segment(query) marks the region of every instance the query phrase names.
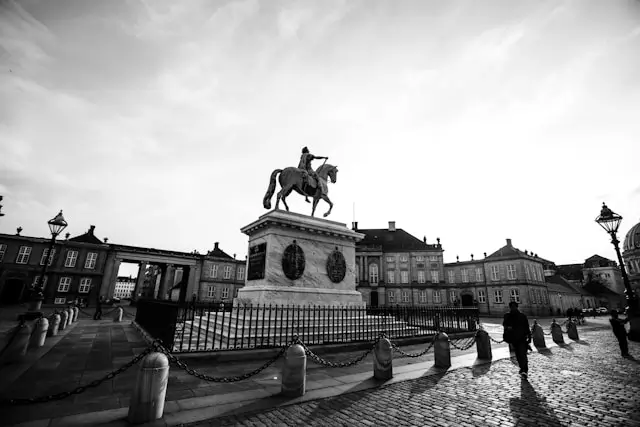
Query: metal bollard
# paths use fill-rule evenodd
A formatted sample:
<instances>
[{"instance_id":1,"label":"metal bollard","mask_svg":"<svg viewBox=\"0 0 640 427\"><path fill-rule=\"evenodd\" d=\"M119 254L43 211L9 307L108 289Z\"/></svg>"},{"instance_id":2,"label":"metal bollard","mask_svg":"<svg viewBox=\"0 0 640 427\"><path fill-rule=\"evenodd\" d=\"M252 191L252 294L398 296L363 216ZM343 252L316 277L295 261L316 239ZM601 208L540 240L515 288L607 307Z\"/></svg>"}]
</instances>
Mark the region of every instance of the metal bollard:
<instances>
[{"instance_id":1,"label":"metal bollard","mask_svg":"<svg viewBox=\"0 0 640 427\"><path fill-rule=\"evenodd\" d=\"M74 322L77 322L79 313L79 308L76 306L75 305L72 309L74 314L73 319Z\"/></svg>"},{"instance_id":2,"label":"metal bollard","mask_svg":"<svg viewBox=\"0 0 640 427\"><path fill-rule=\"evenodd\" d=\"M70 307L69 307L65 309L65 311L67 314L67 326L71 325L73 322L73 312Z\"/></svg>"},{"instance_id":3,"label":"metal bollard","mask_svg":"<svg viewBox=\"0 0 640 427\"><path fill-rule=\"evenodd\" d=\"M444 332L440 332L435 338L434 348L435 366L442 368L449 368L451 364L450 344L448 335Z\"/></svg>"},{"instance_id":4,"label":"metal bollard","mask_svg":"<svg viewBox=\"0 0 640 427\"><path fill-rule=\"evenodd\" d=\"M56 313L51 316L50 317L49 326L47 334L48 337L56 336L58 333L59 326L60 324L61 318L59 314Z\"/></svg>"},{"instance_id":5,"label":"metal bollard","mask_svg":"<svg viewBox=\"0 0 640 427\"><path fill-rule=\"evenodd\" d=\"M22 323L17 326L8 332L9 341L0 357L0 364L18 361L24 357L27 351L33 327L30 323Z\"/></svg>"},{"instance_id":6,"label":"metal bollard","mask_svg":"<svg viewBox=\"0 0 640 427\"><path fill-rule=\"evenodd\" d=\"M577 324L571 321L569 321L567 328L567 334L570 340L579 341L579 337L577 328Z\"/></svg>"},{"instance_id":7,"label":"metal bollard","mask_svg":"<svg viewBox=\"0 0 640 427\"><path fill-rule=\"evenodd\" d=\"M546 348L546 344L544 336L544 332L542 328L537 322L537 320L534 320L534 323L532 329L532 337L533 343L536 348Z\"/></svg>"},{"instance_id":8,"label":"metal bollard","mask_svg":"<svg viewBox=\"0 0 640 427\"><path fill-rule=\"evenodd\" d=\"M167 357L163 353L153 352L144 357L138 370L137 378L132 395L128 412L128 421L133 424L140 424L153 421L162 417L165 403L165 398L169 375L169 362Z\"/></svg>"},{"instance_id":9,"label":"metal bollard","mask_svg":"<svg viewBox=\"0 0 640 427\"><path fill-rule=\"evenodd\" d=\"M123 313L123 309L122 307L118 307L115 312L113 319L114 322L120 322L122 321Z\"/></svg>"},{"instance_id":10,"label":"metal bollard","mask_svg":"<svg viewBox=\"0 0 640 427\"><path fill-rule=\"evenodd\" d=\"M557 323L555 319L553 319L551 326L551 331L552 339L555 343L560 344L564 343L563 335L561 326Z\"/></svg>"},{"instance_id":11,"label":"metal bollard","mask_svg":"<svg viewBox=\"0 0 640 427\"><path fill-rule=\"evenodd\" d=\"M68 313L66 310L63 310L60 315L61 316L61 320L59 326L59 330L63 330L65 329L67 325Z\"/></svg>"},{"instance_id":12,"label":"metal bollard","mask_svg":"<svg viewBox=\"0 0 640 427\"><path fill-rule=\"evenodd\" d=\"M477 357L480 359L492 360L492 353L490 337L488 333L483 329L485 328L480 327L476 335L476 339Z\"/></svg>"},{"instance_id":13,"label":"metal bollard","mask_svg":"<svg viewBox=\"0 0 640 427\"><path fill-rule=\"evenodd\" d=\"M380 380L388 380L393 377L392 350L391 342L386 338L381 338L374 348L373 359L374 378Z\"/></svg>"},{"instance_id":14,"label":"metal bollard","mask_svg":"<svg viewBox=\"0 0 640 427\"><path fill-rule=\"evenodd\" d=\"M306 390L306 356L304 348L299 344L293 344L286 352L283 366L282 377L281 394L285 396L296 397L304 395Z\"/></svg>"},{"instance_id":15,"label":"metal bollard","mask_svg":"<svg viewBox=\"0 0 640 427\"><path fill-rule=\"evenodd\" d=\"M35 323L30 339L29 348L38 348L43 346L45 342L49 325L48 319L45 317L40 317Z\"/></svg>"}]
</instances>

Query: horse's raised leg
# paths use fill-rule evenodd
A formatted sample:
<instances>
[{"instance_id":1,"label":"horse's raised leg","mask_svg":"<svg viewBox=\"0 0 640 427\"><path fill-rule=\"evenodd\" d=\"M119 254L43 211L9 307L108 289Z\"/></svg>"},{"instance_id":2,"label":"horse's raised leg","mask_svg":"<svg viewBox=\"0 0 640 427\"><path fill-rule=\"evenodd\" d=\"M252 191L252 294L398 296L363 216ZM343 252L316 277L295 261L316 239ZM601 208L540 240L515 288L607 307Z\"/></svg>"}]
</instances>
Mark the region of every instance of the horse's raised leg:
<instances>
[{"instance_id":1,"label":"horse's raised leg","mask_svg":"<svg viewBox=\"0 0 640 427\"><path fill-rule=\"evenodd\" d=\"M319 201L319 198L315 197L313 199L312 211L311 216L313 217L315 213L316 208Z\"/></svg>"},{"instance_id":2,"label":"horse's raised leg","mask_svg":"<svg viewBox=\"0 0 640 427\"><path fill-rule=\"evenodd\" d=\"M322 199L328 203L330 207L329 206L329 210L324 214L324 217L326 217L330 214L332 210L333 204L330 200L327 195L321 195ZM317 204L317 201L316 202Z\"/></svg>"}]
</instances>

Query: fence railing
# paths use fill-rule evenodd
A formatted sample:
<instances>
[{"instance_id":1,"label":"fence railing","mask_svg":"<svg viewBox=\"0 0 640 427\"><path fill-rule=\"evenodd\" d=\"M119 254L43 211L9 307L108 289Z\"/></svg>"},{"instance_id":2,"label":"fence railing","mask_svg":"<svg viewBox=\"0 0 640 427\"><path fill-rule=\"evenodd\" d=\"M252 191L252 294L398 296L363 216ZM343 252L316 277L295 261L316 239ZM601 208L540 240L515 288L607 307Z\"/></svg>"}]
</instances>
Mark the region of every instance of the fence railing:
<instances>
[{"instance_id":1,"label":"fence railing","mask_svg":"<svg viewBox=\"0 0 640 427\"><path fill-rule=\"evenodd\" d=\"M433 335L439 330L446 333L473 331L477 328L478 308L417 306L350 307L328 306L237 305L218 303L181 303L147 300L138 303L136 321L153 337L161 340L166 347L178 352L243 349L274 348L283 346L297 336L309 345L372 341L382 332L393 338L400 338Z\"/></svg>"}]
</instances>

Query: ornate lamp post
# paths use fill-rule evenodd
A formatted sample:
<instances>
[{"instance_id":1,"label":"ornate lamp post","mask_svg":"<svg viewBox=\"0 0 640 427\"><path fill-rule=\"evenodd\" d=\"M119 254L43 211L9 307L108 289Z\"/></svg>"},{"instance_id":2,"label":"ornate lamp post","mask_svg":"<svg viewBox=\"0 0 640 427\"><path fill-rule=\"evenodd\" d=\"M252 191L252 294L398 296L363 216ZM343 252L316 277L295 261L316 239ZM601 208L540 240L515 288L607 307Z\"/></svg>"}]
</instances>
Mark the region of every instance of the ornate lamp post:
<instances>
[{"instance_id":1,"label":"ornate lamp post","mask_svg":"<svg viewBox=\"0 0 640 427\"><path fill-rule=\"evenodd\" d=\"M640 341L640 314L638 308L637 300L632 290L619 247L619 241L617 238L617 233L622 217L611 210L603 203L600 215L594 220L612 237L611 241L615 248L618 259L625 288L626 299L628 308L628 315L630 326L629 339L635 341Z\"/></svg>"},{"instance_id":2,"label":"ornate lamp post","mask_svg":"<svg viewBox=\"0 0 640 427\"><path fill-rule=\"evenodd\" d=\"M29 310L30 311L25 315L30 318L36 318L41 316L40 308L43 300L43 287L49 262L52 258L52 256L56 238L68 225L64 218L61 210L55 217L48 221L48 223L51 233L51 239L47 259L45 259L40 276L31 291L31 300Z\"/></svg>"}]
</instances>

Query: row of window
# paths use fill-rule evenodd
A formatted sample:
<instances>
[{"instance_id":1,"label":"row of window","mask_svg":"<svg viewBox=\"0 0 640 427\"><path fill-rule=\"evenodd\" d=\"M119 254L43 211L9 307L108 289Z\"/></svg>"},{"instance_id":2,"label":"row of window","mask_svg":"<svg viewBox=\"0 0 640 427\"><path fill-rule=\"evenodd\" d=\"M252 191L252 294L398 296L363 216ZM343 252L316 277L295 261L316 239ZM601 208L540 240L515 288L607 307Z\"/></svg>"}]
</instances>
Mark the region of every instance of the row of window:
<instances>
[{"instance_id":1,"label":"row of window","mask_svg":"<svg viewBox=\"0 0 640 427\"><path fill-rule=\"evenodd\" d=\"M32 247L28 246L21 246L16 257L15 264L28 264L32 252ZM70 250L67 254L64 265L65 267L72 268L76 266L78 255L78 251ZM41 267L46 261L48 265L51 266L56 252L55 247L49 255L49 248L44 248L42 254L40 262ZM98 256L98 253L90 252L86 255L84 267L86 269L95 269ZM2 262L7 248L7 244L0 244L0 262Z\"/></svg>"},{"instance_id":2,"label":"row of window","mask_svg":"<svg viewBox=\"0 0 640 427\"><path fill-rule=\"evenodd\" d=\"M530 296L532 304L549 304L548 294L538 289L533 289ZM387 294L387 302L391 304L397 302L410 303L410 291L401 291L401 301L396 301L396 291L390 290ZM520 289L514 288L509 290L510 301L521 302ZM444 290L432 290L432 301L437 304L442 302ZM504 303L503 290L494 290L494 303ZM477 290L477 303L487 303L487 297L484 290ZM418 293L419 303L427 303L427 290L422 290ZM449 290L449 302L452 303L457 300L457 290Z\"/></svg>"},{"instance_id":3,"label":"row of window","mask_svg":"<svg viewBox=\"0 0 640 427\"><path fill-rule=\"evenodd\" d=\"M387 256L385 260L389 263L395 263L396 261L396 257L394 256ZM410 258L406 255L402 255L399 257L401 263L407 263L409 259ZM425 256L415 256L416 263L417 262L424 262L426 258ZM433 255L429 256L429 261L433 262L437 262L438 260L438 256L436 255Z\"/></svg>"},{"instance_id":4,"label":"row of window","mask_svg":"<svg viewBox=\"0 0 640 427\"><path fill-rule=\"evenodd\" d=\"M72 277L65 276L60 278L58 283L57 292L68 292L70 288L72 280ZM88 293L91 288L92 278L81 278L78 293ZM36 286L42 276L38 275L34 277L33 285ZM44 281L41 288L45 289L48 281L48 276L45 276Z\"/></svg>"},{"instance_id":5,"label":"row of window","mask_svg":"<svg viewBox=\"0 0 640 427\"><path fill-rule=\"evenodd\" d=\"M400 283L404 284L409 283L409 272L403 269L400 273ZM430 270L431 283L439 283L439 272L436 270ZM418 275L417 279L418 283L426 283L426 275L424 270L418 270ZM394 284L396 276L395 271L387 271L387 283ZM378 283L377 271L377 267L374 275L372 275L370 269L370 283Z\"/></svg>"},{"instance_id":6,"label":"row of window","mask_svg":"<svg viewBox=\"0 0 640 427\"><path fill-rule=\"evenodd\" d=\"M224 300L229 298L229 291L230 291L228 287L222 287L221 292L220 299ZM213 286L209 286L207 292L207 297L211 298L215 298L216 296L216 288ZM234 297L237 297L238 292L238 288L235 288L234 295Z\"/></svg>"},{"instance_id":7,"label":"row of window","mask_svg":"<svg viewBox=\"0 0 640 427\"><path fill-rule=\"evenodd\" d=\"M207 277L212 278L218 278L218 265L211 263L207 265ZM226 265L223 271L223 279L231 279L232 270L232 266ZM237 280L244 280L245 267L238 267L237 272Z\"/></svg>"}]
</instances>

